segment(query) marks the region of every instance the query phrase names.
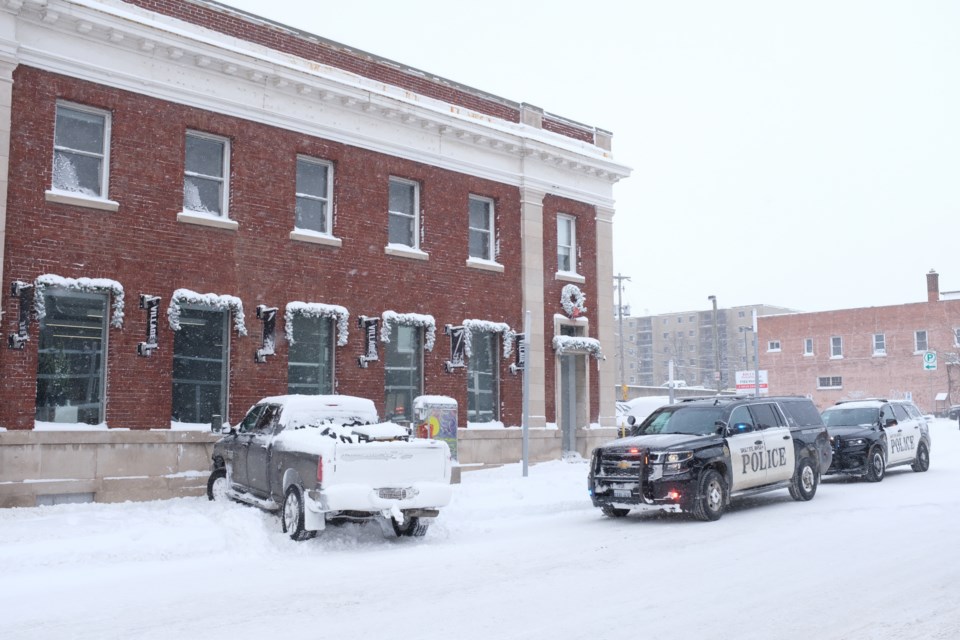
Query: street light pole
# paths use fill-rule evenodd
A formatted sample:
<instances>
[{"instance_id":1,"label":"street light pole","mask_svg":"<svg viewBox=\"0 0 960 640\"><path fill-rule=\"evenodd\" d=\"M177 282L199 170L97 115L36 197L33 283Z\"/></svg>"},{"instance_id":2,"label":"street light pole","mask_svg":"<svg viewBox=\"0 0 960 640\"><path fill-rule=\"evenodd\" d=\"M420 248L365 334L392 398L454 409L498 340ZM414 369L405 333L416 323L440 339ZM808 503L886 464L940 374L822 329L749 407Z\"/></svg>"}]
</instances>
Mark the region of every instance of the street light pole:
<instances>
[{"instance_id":1,"label":"street light pole","mask_svg":"<svg viewBox=\"0 0 960 640\"><path fill-rule=\"evenodd\" d=\"M715 356L715 381L718 395L721 389L720 357L719 336L717 318L718 320L717 300L715 295L709 295L708 300L712 301L713 321L713 337Z\"/></svg>"},{"instance_id":2,"label":"street light pole","mask_svg":"<svg viewBox=\"0 0 960 640\"><path fill-rule=\"evenodd\" d=\"M626 402L625 375L624 350L623 321L623 310L622 297L623 281L630 281L630 277L623 276L619 274L613 278L617 281L618 297L619 344L619 373L621 393L621 400Z\"/></svg>"}]
</instances>

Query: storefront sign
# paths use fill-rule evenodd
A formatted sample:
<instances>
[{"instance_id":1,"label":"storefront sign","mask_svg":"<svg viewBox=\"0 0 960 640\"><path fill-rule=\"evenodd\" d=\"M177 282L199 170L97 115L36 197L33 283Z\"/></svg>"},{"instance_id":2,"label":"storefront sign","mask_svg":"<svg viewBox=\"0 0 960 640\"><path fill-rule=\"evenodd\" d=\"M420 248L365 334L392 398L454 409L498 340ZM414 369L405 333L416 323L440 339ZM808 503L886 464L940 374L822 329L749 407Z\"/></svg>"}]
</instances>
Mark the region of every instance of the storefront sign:
<instances>
[{"instance_id":1,"label":"storefront sign","mask_svg":"<svg viewBox=\"0 0 960 640\"><path fill-rule=\"evenodd\" d=\"M510 365L510 371L515 375L524 370L526 362L526 349L525 334L519 333L515 335L516 342L515 357L515 363Z\"/></svg>"},{"instance_id":2,"label":"storefront sign","mask_svg":"<svg viewBox=\"0 0 960 640\"><path fill-rule=\"evenodd\" d=\"M358 357L358 363L361 368L367 368L369 362L379 361L377 349L377 335L380 318L374 317L360 316L358 320L359 329L363 332L365 343L365 354Z\"/></svg>"},{"instance_id":3,"label":"storefront sign","mask_svg":"<svg viewBox=\"0 0 960 640\"><path fill-rule=\"evenodd\" d=\"M154 350L158 349L158 322L160 297L141 294L140 299L139 307L146 310L148 316L146 336L146 341L138 343L137 350L138 355L145 356L150 356Z\"/></svg>"}]
</instances>

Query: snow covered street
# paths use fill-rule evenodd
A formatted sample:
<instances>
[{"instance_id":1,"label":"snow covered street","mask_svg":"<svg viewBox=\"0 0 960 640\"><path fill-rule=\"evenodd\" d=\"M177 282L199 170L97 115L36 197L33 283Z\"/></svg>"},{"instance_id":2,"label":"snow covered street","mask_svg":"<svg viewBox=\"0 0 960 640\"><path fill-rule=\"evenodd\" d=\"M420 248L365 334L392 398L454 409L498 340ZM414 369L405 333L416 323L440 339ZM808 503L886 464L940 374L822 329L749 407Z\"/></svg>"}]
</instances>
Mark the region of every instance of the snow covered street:
<instances>
[{"instance_id":1,"label":"snow covered street","mask_svg":"<svg viewBox=\"0 0 960 640\"><path fill-rule=\"evenodd\" d=\"M931 469L925 474L895 467L879 485L828 477L811 503L796 503L783 490L736 503L719 522L701 523L682 517L645 514L610 521L592 507L586 491L587 461L553 462L531 466L529 478L522 478L519 465L465 473L452 502L423 539L386 539L376 525L331 528L314 540L296 544L281 533L278 519L257 509L194 498L146 503L90 504L0 510L0 634L4 639L154 639L371 638L464 639L580 638L895 639L960 638L960 429L945 418L932 425Z\"/></svg>"}]
</instances>

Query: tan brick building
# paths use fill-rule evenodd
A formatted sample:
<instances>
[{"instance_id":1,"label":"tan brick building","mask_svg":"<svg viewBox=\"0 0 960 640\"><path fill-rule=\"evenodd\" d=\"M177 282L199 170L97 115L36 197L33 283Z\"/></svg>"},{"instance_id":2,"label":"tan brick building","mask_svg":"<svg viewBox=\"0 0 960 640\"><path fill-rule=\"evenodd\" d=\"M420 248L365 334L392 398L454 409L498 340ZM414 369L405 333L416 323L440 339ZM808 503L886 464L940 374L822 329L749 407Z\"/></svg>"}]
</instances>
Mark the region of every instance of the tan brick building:
<instances>
[{"instance_id":1,"label":"tan brick building","mask_svg":"<svg viewBox=\"0 0 960 640\"><path fill-rule=\"evenodd\" d=\"M935 413L960 400L960 297L952 292L940 293L938 273L931 271L927 276L927 301L898 305L759 317L760 368L768 371L770 394L798 394L808 396L822 409L838 401L870 397L909 398L924 412ZM930 351L937 353L936 369L924 369L924 354Z\"/></svg>"}]
</instances>

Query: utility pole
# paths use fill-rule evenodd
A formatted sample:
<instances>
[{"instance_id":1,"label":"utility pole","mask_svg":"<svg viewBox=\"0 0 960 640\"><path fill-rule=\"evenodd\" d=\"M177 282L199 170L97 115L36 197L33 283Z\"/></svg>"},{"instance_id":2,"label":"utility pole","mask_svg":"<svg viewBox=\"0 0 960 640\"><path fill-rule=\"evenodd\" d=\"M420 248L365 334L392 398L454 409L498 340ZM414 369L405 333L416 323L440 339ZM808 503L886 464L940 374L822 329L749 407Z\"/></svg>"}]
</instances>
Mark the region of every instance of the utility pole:
<instances>
[{"instance_id":1,"label":"utility pole","mask_svg":"<svg viewBox=\"0 0 960 640\"><path fill-rule=\"evenodd\" d=\"M712 301L713 323L713 336L715 356L715 378L717 393L719 394L721 390L720 352L718 325L718 319L717 300L715 295L710 295L707 299Z\"/></svg>"},{"instance_id":2,"label":"utility pole","mask_svg":"<svg viewBox=\"0 0 960 640\"><path fill-rule=\"evenodd\" d=\"M621 392L621 400L626 402L625 375L624 348L623 321L623 314L622 293L624 281L631 281L630 277L623 276L619 273L613 277L615 279L618 295L618 309L619 333L619 345L618 349L619 355L619 376Z\"/></svg>"}]
</instances>

